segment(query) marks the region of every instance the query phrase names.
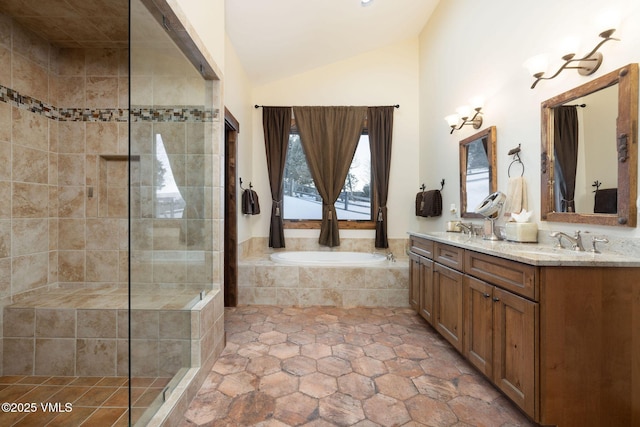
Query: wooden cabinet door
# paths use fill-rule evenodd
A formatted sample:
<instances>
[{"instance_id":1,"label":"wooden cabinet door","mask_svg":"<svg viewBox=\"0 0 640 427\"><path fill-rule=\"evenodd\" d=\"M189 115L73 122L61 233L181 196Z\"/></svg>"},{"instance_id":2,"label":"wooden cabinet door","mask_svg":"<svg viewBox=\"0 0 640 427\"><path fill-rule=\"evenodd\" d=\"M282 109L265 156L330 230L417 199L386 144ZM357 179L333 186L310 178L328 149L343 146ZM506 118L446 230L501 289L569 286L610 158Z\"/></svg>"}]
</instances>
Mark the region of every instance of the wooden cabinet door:
<instances>
[{"instance_id":1,"label":"wooden cabinet door","mask_svg":"<svg viewBox=\"0 0 640 427\"><path fill-rule=\"evenodd\" d=\"M409 255L410 260L409 281L409 304L411 308L418 312L420 303L420 257L410 252Z\"/></svg>"},{"instance_id":2,"label":"wooden cabinet door","mask_svg":"<svg viewBox=\"0 0 640 427\"><path fill-rule=\"evenodd\" d=\"M492 378L493 370L493 314L494 304L493 300L494 286L465 274L464 279L464 320L465 324L464 335L464 354L470 363L489 378Z\"/></svg>"},{"instance_id":3,"label":"wooden cabinet door","mask_svg":"<svg viewBox=\"0 0 640 427\"><path fill-rule=\"evenodd\" d=\"M535 363L535 329L538 304L498 288L494 288L494 349L493 353L494 361L494 370L493 379L496 386L500 389L529 415L534 419L536 406L535 391L536 368Z\"/></svg>"},{"instance_id":4,"label":"wooden cabinet door","mask_svg":"<svg viewBox=\"0 0 640 427\"><path fill-rule=\"evenodd\" d=\"M435 327L441 334L446 339L462 354L463 308L463 274L459 272L436 263L434 266L433 281L434 289L434 301Z\"/></svg>"},{"instance_id":5,"label":"wooden cabinet door","mask_svg":"<svg viewBox=\"0 0 640 427\"><path fill-rule=\"evenodd\" d=\"M433 325L433 312L434 298L433 275L433 261L425 258L420 259L420 308L419 313L429 324Z\"/></svg>"}]
</instances>

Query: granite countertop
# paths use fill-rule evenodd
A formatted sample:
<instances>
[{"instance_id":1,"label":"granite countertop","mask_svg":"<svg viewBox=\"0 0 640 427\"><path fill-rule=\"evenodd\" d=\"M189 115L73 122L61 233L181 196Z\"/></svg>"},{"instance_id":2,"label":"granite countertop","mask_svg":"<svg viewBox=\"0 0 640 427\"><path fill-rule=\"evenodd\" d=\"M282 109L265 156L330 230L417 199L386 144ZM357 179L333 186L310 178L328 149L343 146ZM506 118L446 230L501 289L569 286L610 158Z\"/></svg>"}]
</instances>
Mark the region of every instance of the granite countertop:
<instances>
[{"instance_id":1,"label":"granite countertop","mask_svg":"<svg viewBox=\"0 0 640 427\"><path fill-rule=\"evenodd\" d=\"M601 253L596 254L589 251L579 252L563 248L556 248L551 245L536 243L520 243L504 241L492 241L484 240L478 236L471 236L460 233L450 232L409 232L410 235L424 238L462 248L536 266L581 266L604 267L640 267L640 257L627 256L615 253L603 248Z\"/></svg>"}]
</instances>

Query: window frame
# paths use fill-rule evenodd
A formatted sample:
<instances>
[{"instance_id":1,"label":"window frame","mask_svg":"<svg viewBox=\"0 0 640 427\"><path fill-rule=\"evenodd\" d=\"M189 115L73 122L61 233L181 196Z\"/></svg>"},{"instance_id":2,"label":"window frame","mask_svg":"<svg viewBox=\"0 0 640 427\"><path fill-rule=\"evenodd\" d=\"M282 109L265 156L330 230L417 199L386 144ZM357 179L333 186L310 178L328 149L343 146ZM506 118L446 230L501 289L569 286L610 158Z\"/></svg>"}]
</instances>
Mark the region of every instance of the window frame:
<instances>
[{"instance_id":1,"label":"window frame","mask_svg":"<svg viewBox=\"0 0 640 427\"><path fill-rule=\"evenodd\" d=\"M343 219L339 219L340 229L376 229L375 221L376 215L379 207L374 185L374 176L372 168L371 170L370 186L371 196L371 219L367 220ZM284 229L320 229L322 221L318 220L288 219L283 219L283 223ZM292 118L289 134L299 134L294 120L296 119ZM364 124L361 135L368 135L367 119L366 118Z\"/></svg>"}]
</instances>

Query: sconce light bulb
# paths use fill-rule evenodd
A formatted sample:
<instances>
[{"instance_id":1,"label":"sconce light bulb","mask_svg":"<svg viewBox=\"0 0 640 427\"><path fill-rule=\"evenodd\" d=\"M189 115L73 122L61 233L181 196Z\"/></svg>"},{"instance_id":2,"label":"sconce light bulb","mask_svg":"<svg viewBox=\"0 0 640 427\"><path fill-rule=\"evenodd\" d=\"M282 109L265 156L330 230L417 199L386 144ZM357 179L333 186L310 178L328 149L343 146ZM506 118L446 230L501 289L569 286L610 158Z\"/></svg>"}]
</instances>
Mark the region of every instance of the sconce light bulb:
<instances>
[{"instance_id":1,"label":"sconce light bulb","mask_svg":"<svg viewBox=\"0 0 640 427\"><path fill-rule=\"evenodd\" d=\"M444 118L448 125L453 128L453 127L457 126L459 119L458 115L456 114L453 114L449 115Z\"/></svg>"},{"instance_id":2,"label":"sconce light bulb","mask_svg":"<svg viewBox=\"0 0 640 427\"><path fill-rule=\"evenodd\" d=\"M471 106L472 106L474 110L479 111L484 107L484 98L480 96L476 96L470 100Z\"/></svg>"},{"instance_id":3,"label":"sconce light bulb","mask_svg":"<svg viewBox=\"0 0 640 427\"><path fill-rule=\"evenodd\" d=\"M558 46L560 53L565 61L572 59L577 53L580 49L580 39L576 36L568 36L559 42L559 46Z\"/></svg>"},{"instance_id":4,"label":"sconce light bulb","mask_svg":"<svg viewBox=\"0 0 640 427\"><path fill-rule=\"evenodd\" d=\"M465 105L457 108L456 111L462 120L467 120L471 115L471 107Z\"/></svg>"},{"instance_id":5,"label":"sconce light bulb","mask_svg":"<svg viewBox=\"0 0 640 427\"><path fill-rule=\"evenodd\" d=\"M619 11L610 9L601 11L597 16L596 21L597 27L600 32L600 37L607 38L611 36L620 26L621 18Z\"/></svg>"},{"instance_id":6,"label":"sconce light bulb","mask_svg":"<svg viewBox=\"0 0 640 427\"><path fill-rule=\"evenodd\" d=\"M531 75L537 78L543 75L547 71L548 67L548 59L546 54L541 54L530 58L523 64L528 70Z\"/></svg>"}]
</instances>

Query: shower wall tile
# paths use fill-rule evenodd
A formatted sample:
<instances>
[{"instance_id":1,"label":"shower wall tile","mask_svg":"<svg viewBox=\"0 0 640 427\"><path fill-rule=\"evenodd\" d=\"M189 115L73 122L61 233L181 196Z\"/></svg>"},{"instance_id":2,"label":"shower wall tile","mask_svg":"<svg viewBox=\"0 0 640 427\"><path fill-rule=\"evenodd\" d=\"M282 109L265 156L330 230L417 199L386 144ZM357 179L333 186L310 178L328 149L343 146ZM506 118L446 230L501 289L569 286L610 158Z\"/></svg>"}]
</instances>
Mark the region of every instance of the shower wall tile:
<instances>
[{"instance_id":1,"label":"shower wall tile","mask_svg":"<svg viewBox=\"0 0 640 427\"><path fill-rule=\"evenodd\" d=\"M8 48L4 46L0 46L0 63L6 64L6 67L0 67L0 84L7 87L11 86L11 52Z\"/></svg>"},{"instance_id":2,"label":"shower wall tile","mask_svg":"<svg viewBox=\"0 0 640 427\"><path fill-rule=\"evenodd\" d=\"M119 76L121 56L119 49L88 49L85 56L86 70L86 74L89 76Z\"/></svg>"},{"instance_id":3,"label":"shower wall tile","mask_svg":"<svg viewBox=\"0 0 640 427\"><path fill-rule=\"evenodd\" d=\"M28 182L32 182L38 184L47 184L49 181L49 155L48 151L37 150L19 145L14 145L12 154L13 176L13 181Z\"/></svg>"},{"instance_id":4,"label":"shower wall tile","mask_svg":"<svg viewBox=\"0 0 640 427\"><path fill-rule=\"evenodd\" d=\"M85 190L84 186L78 187L64 186L66 187L59 187L59 193L58 197L59 203L58 213L60 218L83 218L85 209Z\"/></svg>"},{"instance_id":5,"label":"shower wall tile","mask_svg":"<svg viewBox=\"0 0 640 427\"><path fill-rule=\"evenodd\" d=\"M49 151L48 175L48 181L49 185L53 185L54 186L58 185L58 155Z\"/></svg>"},{"instance_id":6,"label":"shower wall tile","mask_svg":"<svg viewBox=\"0 0 640 427\"><path fill-rule=\"evenodd\" d=\"M34 253L49 251L48 234L48 219L14 219L12 222L12 256L19 256Z\"/></svg>"},{"instance_id":7,"label":"shower wall tile","mask_svg":"<svg viewBox=\"0 0 640 427\"><path fill-rule=\"evenodd\" d=\"M5 308L3 314L3 337L35 337L35 309L31 308Z\"/></svg>"},{"instance_id":8,"label":"shower wall tile","mask_svg":"<svg viewBox=\"0 0 640 427\"><path fill-rule=\"evenodd\" d=\"M47 285L48 273L48 263L49 259L48 252L15 257L12 258L12 293L14 294L38 288Z\"/></svg>"},{"instance_id":9,"label":"shower wall tile","mask_svg":"<svg viewBox=\"0 0 640 427\"><path fill-rule=\"evenodd\" d=\"M113 267L117 266L119 260L117 251L92 251L86 250L86 270L85 279L89 282L118 282L118 269Z\"/></svg>"},{"instance_id":10,"label":"shower wall tile","mask_svg":"<svg viewBox=\"0 0 640 427\"><path fill-rule=\"evenodd\" d=\"M76 376L116 376L117 350L117 341L114 339L99 339L85 338L83 339L77 339L76 346Z\"/></svg>"},{"instance_id":11,"label":"shower wall tile","mask_svg":"<svg viewBox=\"0 0 640 427\"><path fill-rule=\"evenodd\" d=\"M11 121L11 114L12 110L10 105L6 103L0 103L0 141L5 142L11 142L11 132L12 128Z\"/></svg>"},{"instance_id":12,"label":"shower wall tile","mask_svg":"<svg viewBox=\"0 0 640 427\"><path fill-rule=\"evenodd\" d=\"M24 56L14 52L11 65L12 69L12 84L9 86L20 93L45 102L49 102L49 81L47 67L40 65Z\"/></svg>"},{"instance_id":13,"label":"shower wall tile","mask_svg":"<svg viewBox=\"0 0 640 427\"><path fill-rule=\"evenodd\" d=\"M11 227L11 220L0 219L0 259L10 257L12 252Z\"/></svg>"},{"instance_id":14,"label":"shower wall tile","mask_svg":"<svg viewBox=\"0 0 640 427\"><path fill-rule=\"evenodd\" d=\"M49 245L48 250L53 251L57 250L59 247L59 240L58 236L59 230L59 220L56 218L50 218L48 221L48 239Z\"/></svg>"},{"instance_id":15,"label":"shower wall tile","mask_svg":"<svg viewBox=\"0 0 640 427\"><path fill-rule=\"evenodd\" d=\"M33 338L3 338L3 375L33 375L34 361L35 342Z\"/></svg>"},{"instance_id":16,"label":"shower wall tile","mask_svg":"<svg viewBox=\"0 0 640 427\"><path fill-rule=\"evenodd\" d=\"M52 69L54 73L60 76L85 76L85 49L73 48L60 48L54 53L55 57L55 60L52 64Z\"/></svg>"},{"instance_id":17,"label":"shower wall tile","mask_svg":"<svg viewBox=\"0 0 640 427\"><path fill-rule=\"evenodd\" d=\"M7 142L0 142L0 164L3 166L0 169L0 180L7 181L11 179L11 171L12 167L11 162L11 144Z\"/></svg>"},{"instance_id":18,"label":"shower wall tile","mask_svg":"<svg viewBox=\"0 0 640 427\"><path fill-rule=\"evenodd\" d=\"M14 54L19 54L29 59L47 71L49 67L50 44L34 33L25 29L19 25L13 25L12 44Z\"/></svg>"},{"instance_id":19,"label":"shower wall tile","mask_svg":"<svg viewBox=\"0 0 640 427\"><path fill-rule=\"evenodd\" d=\"M120 226L120 220L116 219L100 218L94 219L86 219L86 234L87 238L86 243L86 249L91 250L115 250L119 249L120 243L120 236L118 231Z\"/></svg>"},{"instance_id":20,"label":"shower wall tile","mask_svg":"<svg viewBox=\"0 0 640 427\"><path fill-rule=\"evenodd\" d=\"M91 77L87 77L86 86L86 105L89 105L93 108L115 108L118 104L118 93L119 95L118 85L119 79L116 77L102 77L95 76Z\"/></svg>"},{"instance_id":21,"label":"shower wall tile","mask_svg":"<svg viewBox=\"0 0 640 427\"><path fill-rule=\"evenodd\" d=\"M59 172L58 173L58 182L60 186L83 186L85 183L85 156L82 154L60 154L58 157Z\"/></svg>"},{"instance_id":22,"label":"shower wall tile","mask_svg":"<svg viewBox=\"0 0 640 427\"><path fill-rule=\"evenodd\" d=\"M68 77L62 76L55 79L56 85L55 91L56 105L60 108L85 108L88 106L85 102L85 94L86 90L85 77Z\"/></svg>"},{"instance_id":23,"label":"shower wall tile","mask_svg":"<svg viewBox=\"0 0 640 427\"><path fill-rule=\"evenodd\" d=\"M49 251L49 266L48 283L50 284L54 283L58 283L59 279L58 272L58 250L54 251Z\"/></svg>"},{"instance_id":24,"label":"shower wall tile","mask_svg":"<svg viewBox=\"0 0 640 427\"><path fill-rule=\"evenodd\" d=\"M59 195L60 191L58 187L54 185L50 185L47 192L48 196L48 209L49 217L57 218L59 215Z\"/></svg>"},{"instance_id":25,"label":"shower wall tile","mask_svg":"<svg viewBox=\"0 0 640 427\"><path fill-rule=\"evenodd\" d=\"M85 229L86 221L83 219L60 219L58 222L59 238L58 245L58 249L67 250L80 250L84 249L86 244L85 237Z\"/></svg>"},{"instance_id":26,"label":"shower wall tile","mask_svg":"<svg viewBox=\"0 0 640 427\"><path fill-rule=\"evenodd\" d=\"M43 116L35 114L12 106L12 141L13 143L39 150L47 151L49 147L48 134L49 136L49 119Z\"/></svg>"},{"instance_id":27,"label":"shower wall tile","mask_svg":"<svg viewBox=\"0 0 640 427\"><path fill-rule=\"evenodd\" d=\"M11 288L11 259L7 258L2 258L4 259L0 259L0 299L6 298L12 295Z\"/></svg>"},{"instance_id":28,"label":"shower wall tile","mask_svg":"<svg viewBox=\"0 0 640 427\"><path fill-rule=\"evenodd\" d=\"M116 122L90 122L86 124L86 152L92 154L116 154L118 146L118 127Z\"/></svg>"},{"instance_id":29,"label":"shower wall tile","mask_svg":"<svg viewBox=\"0 0 640 427\"><path fill-rule=\"evenodd\" d=\"M57 133L59 141L58 148L58 152L61 154L70 154L74 153L81 154L85 152L85 122L59 122L58 125L58 133Z\"/></svg>"},{"instance_id":30,"label":"shower wall tile","mask_svg":"<svg viewBox=\"0 0 640 427\"><path fill-rule=\"evenodd\" d=\"M58 274L60 282L83 282L85 279L85 256L84 251L70 251L60 250L58 253Z\"/></svg>"},{"instance_id":31,"label":"shower wall tile","mask_svg":"<svg viewBox=\"0 0 640 427\"><path fill-rule=\"evenodd\" d=\"M35 310L36 329L35 327L36 338L75 338L76 334L76 309L59 309L61 308L49 309L39 308Z\"/></svg>"},{"instance_id":32,"label":"shower wall tile","mask_svg":"<svg viewBox=\"0 0 640 427\"><path fill-rule=\"evenodd\" d=\"M117 153L124 155L129 155L129 132L128 123L122 123L118 122L117 125L118 142ZM132 184L137 181L133 180ZM128 160L133 161L133 158Z\"/></svg>"},{"instance_id":33,"label":"shower wall tile","mask_svg":"<svg viewBox=\"0 0 640 427\"><path fill-rule=\"evenodd\" d=\"M56 339L42 338L35 341L35 360L34 375L41 375L70 376L75 375L75 368L74 363L75 359L76 347L75 339Z\"/></svg>"},{"instance_id":34,"label":"shower wall tile","mask_svg":"<svg viewBox=\"0 0 640 427\"><path fill-rule=\"evenodd\" d=\"M48 187L45 185L13 182L12 215L15 218L37 218L48 217Z\"/></svg>"}]
</instances>

